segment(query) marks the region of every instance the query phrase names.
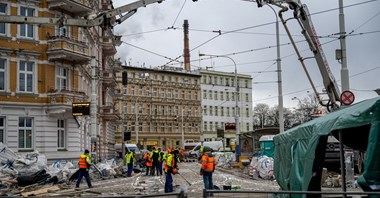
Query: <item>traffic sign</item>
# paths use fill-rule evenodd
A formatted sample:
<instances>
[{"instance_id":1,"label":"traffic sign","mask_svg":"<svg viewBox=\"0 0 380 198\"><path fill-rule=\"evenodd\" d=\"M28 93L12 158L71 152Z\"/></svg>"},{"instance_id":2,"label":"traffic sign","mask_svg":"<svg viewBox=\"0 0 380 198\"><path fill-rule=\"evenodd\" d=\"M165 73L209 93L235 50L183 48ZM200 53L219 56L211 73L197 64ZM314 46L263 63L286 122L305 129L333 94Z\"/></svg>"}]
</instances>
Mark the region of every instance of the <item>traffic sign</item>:
<instances>
[{"instance_id":1,"label":"traffic sign","mask_svg":"<svg viewBox=\"0 0 380 198\"><path fill-rule=\"evenodd\" d=\"M342 93L340 97L340 102L345 105L350 105L354 102L355 98L355 96L353 92L349 91L346 91L342 92Z\"/></svg>"}]
</instances>

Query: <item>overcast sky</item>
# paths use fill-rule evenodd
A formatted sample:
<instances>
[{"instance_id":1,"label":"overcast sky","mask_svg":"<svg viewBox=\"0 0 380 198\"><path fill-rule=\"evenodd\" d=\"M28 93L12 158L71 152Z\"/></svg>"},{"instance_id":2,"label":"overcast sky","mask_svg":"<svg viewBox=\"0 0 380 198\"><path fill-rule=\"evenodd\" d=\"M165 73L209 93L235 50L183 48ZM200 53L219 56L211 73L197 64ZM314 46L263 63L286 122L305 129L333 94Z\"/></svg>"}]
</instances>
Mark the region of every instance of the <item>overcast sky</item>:
<instances>
[{"instance_id":1,"label":"overcast sky","mask_svg":"<svg viewBox=\"0 0 380 198\"><path fill-rule=\"evenodd\" d=\"M178 62L183 62L183 23L186 18L189 22L190 57L192 69L214 66L214 70L234 72L234 63L228 58L199 59L198 53L221 55L228 55L236 61L238 73L247 74L253 76L253 105L264 103L273 106L278 104L278 93L276 55L275 13L267 6L258 8L256 3L239 0L199 0L195 3L191 0L166 0L160 4L154 4L138 9L137 13L123 23L115 27L115 33L122 36L123 44L117 48L118 52L116 56L122 60L135 66L155 67L169 64L173 66L184 67ZM344 11L346 23L346 32L351 34L346 38L347 48L347 57L350 80L350 89L356 96L355 102L378 96L373 90L380 88L380 0L344 0ZM339 31L338 6L338 0L303 0L308 7L316 30L322 44L323 49L340 89L340 75L341 65L335 58L335 50L340 48L340 43L336 35ZM303 98L313 91L311 87L285 32L284 27L280 24L281 57L284 107L291 108L296 107L297 101L293 97ZM320 74L314 58L305 61L317 90L321 92L323 88ZM289 20L288 25L295 41L305 40L301 34L299 26L295 20ZM306 42L300 42L298 46L304 58L312 55L308 49ZM125 0L113 0L115 8L135 1ZM292 11L287 11L285 17L292 17ZM169 61L178 57L177 61Z\"/></svg>"}]
</instances>

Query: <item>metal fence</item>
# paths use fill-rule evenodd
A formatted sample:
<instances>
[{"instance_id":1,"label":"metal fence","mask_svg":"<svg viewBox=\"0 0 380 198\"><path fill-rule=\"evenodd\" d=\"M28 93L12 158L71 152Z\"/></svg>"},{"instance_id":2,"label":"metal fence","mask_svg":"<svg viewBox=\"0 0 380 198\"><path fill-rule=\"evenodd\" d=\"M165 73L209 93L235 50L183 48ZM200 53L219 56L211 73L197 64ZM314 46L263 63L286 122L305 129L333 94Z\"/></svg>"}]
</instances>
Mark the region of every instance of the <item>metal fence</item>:
<instances>
[{"instance_id":1,"label":"metal fence","mask_svg":"<svg viewBox=\"0 0 380 198\"><path fill-rule=\"evenodd\" d=\"M359 192L361 191L353 192L349 192L327 191L249 191L243 190L245 191L235 190L211 190L203 189L203 198L212 197L218 197L241 198L253 198L251 197L259 198L287 197L291 197L294 195L299 195L296 197L301 197L303 194L306 197L330 197L328 198L337 197L353 197L357 198L362 197L373 197L380 198L380 191L376 192Z\"/></svg>"}]
</instances>

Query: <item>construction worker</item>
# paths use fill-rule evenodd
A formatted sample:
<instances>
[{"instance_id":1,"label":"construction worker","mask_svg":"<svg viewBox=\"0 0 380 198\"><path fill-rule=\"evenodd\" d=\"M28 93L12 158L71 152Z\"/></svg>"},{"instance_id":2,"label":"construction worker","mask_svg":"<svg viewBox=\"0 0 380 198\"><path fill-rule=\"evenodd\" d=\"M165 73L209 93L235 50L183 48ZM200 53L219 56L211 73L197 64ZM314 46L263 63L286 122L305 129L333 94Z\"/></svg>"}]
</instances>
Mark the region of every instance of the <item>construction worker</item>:
<instances>
[{"instance_id":1,"label":"construction worker","mask_svg":"<svg viewBox=\"0 0 380 198\"><path fill-rule=\"evenodd\" d=\"M160 158L159 163L159 168L158 166L159 170L159 174L162 176L163 163L166 158L166 157L165 153L161 151L161 148L158 148L159 153L160 157L159 160Z\"/></svg>"},{"instance_id":2,"label":"construction worker","mask_svg":"<svg viewBox=\"0 0 380 198\"><path fill-rule=\"evenodd\" d=\"M159 167L160 155L158 150L157 147L153 147L153 151L150 153L150 157L152 161L151 177L152 176L156 175L155 174L156 171L158 176L159 172Z\"/></svg>"},{"instance_id":3,"label":"construction worker","mask_svg":"<svg viewBox=\"0 0 380 198\"><path fill-rule=\"evenodd\" d=\"M215 169L216 163L215 158L211 153L211 148L207 146L206 145L203 149L203 152L201 158L201 164L200 175L204 175L203 176L204 185L205 189L209 189L212 190L213 188L213 184L212 175Z\"/></svg>"},{"instance_id":4,"label":"construction worker","mask_svg":"<svg viewBox=\"0 0 380 198\"><path fill-rule=\"evenodd\" d=\"M135 156L136 155L134 151L131 151L129 149L125 155L126 163L128 168L127 171L127 177L130 177L132 173L134 165L136 161Z\"/></svg>"},{"instance_id":5,"label":"construction worker","mask_svg":"<svg viewBox=\"0 0 380 198\"><path fill-rule=\"evenodd\" d=\"M173 152L171 148L168 148L166 158L164 162L164 171L166 176L165 179L165 188L164 192L166 193L173 192L173 180L172 175L175 170L176 166L176 161L175 156L171 153Z\"/></svg>"},{"instance_id":6,"label":"construction worker","mask_svg":"<svg viewBox=\"0 0 380 198\"><path fill-rule=\"evenodd\" d=\"M146 176L150 176L150 170L152 167L152 162L150 156L150 152L146 152L143 157L145 159L146 163L145 166L146 164Z\"/></svg>"},{"instance_id":7,"label":"construction worker","mask_svg":"<svg viewBox=\"0 0 380 198\"><path fill-rule=\"evenodd\" d=\"M79 189L80 184L83 177L84 176L86 180L87 184L89 188L93 188L92 187L89 175L89 169L91 165L91 161L89 153L89 150L86 149L84 153L84 154L81 155L78 163L79 169L78 180L77 178L76 188Z\"/></svg>"}]
</instances>

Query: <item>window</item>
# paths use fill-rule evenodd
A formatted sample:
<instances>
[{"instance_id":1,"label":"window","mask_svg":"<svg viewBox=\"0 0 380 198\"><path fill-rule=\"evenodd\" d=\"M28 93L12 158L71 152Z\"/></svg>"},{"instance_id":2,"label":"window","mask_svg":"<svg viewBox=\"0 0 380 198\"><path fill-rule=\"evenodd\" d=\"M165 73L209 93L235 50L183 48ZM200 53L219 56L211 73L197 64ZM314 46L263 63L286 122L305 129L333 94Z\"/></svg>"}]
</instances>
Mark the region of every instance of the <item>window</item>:
<instances>
[{"instance_id":1,"label":"window","mask_svg":"<svg viewBox=\"0 0 380 198\"><path fill-rule=\"evenodd\" d=\"M143 94L143 88L140 84L138 93L141 97Z\"/></svg>"},{"instance_id":2,"label":"window","mask_svg":"<svg viewBox=\"0 0 380 198\"><path fill-rule=\"evenodd\" d=\"M165 81L165 76L161 76L161 81Z\"/></svg>"},{"instance_id":3,"label":"window","mask_svg":"<svg viewBox=\"0 0 380 198\"><path fill-rule=\"evenodd\" d=\"M231 86L234 87L235 87L235 79L231 79Z\"/></svg>"},{"instance_id":4,"label":"window","mask_svg":"<svg viewBox=\"0 0 380 198\"><path fill-rule=\"evenodd\" d=\"M209 126L211 132L212 130L213 132L213 128L214 130L213 122L210 122L210 128Z\"/></svg>"},{"instance_id":5,"label":"window","mask_svg":"<svg viewBox=\"0 0 380 198\"><path fill-rule=\"evenodd\" d=\"M70 37L70 30L68 26L61 26L63 27L58 27L56 30L56 36L69 37Z\"/></svg>"},{"instance_id":6,"label":"window","mask_svg":"<svg viewBox=\"0 0 380 198\"><path fill-rule=\"evenodd\" d=\"M246 102L249 102L249 94L247 93L246 92L245 97Z\"/></svg>"},{"instance_id":7,"label":"window","mask_svg":"<svg viewBox=\"0 0 380 198\"><path fill-rule=\"evenodd\" d=\"M231 93L232 97L231 98L232 101L235 101L235 93Z\"/></svg>"},{"instance_id":8,"label":"window","mask_svg":"<svg viewBox=\"0 0 380 198\"><path fill-rule=\"evenodd\" d=\"M246 130L249 131L250 129L250 127L249 123L246 123Z\"/></svg>"},{"instance_id":9,"label":"window","mask_svg":"<svg viewBox=\"0 0 380 198\"><path fill-rule=\"evenodd\" d=\"M168 93L167 94L168 98L172 98L172 89L168 89Z\"/></svg>"},{"instance_id":10,"label":"window","mask_svg":"<svg viewBox=\"0 0 380 198\"><path fill-rule=\"evenodd\" d=\"M19 129L18 136L18 142L19 148L23 149L24 148L32 148L33 132L33 119L31 118L19 118L19 122L18 125Z\"/></svg>"},{"instance_id":11,"label":"window","mask_svg":"<svg viewBox=\"0 0 380 198\"><path fill-rule=\"evenodd\" d=\"M218 81L217 83L218 80L218 77L214 77L214 85L218 85Z\"/></svg>"},{"instance_id":12,"label":"window","mask_svg":"<svg viewBox=\"0 0 380 198\"><path fill-rule=\"evenodd\" d=\"M195 107L195 108L194 112L195 111L194 115L197 116L198 116L199 109L197 108L199 107Z\"/></svg>"},{"instance_id":13,"label":"window","mask_svg":"<svg viewBox=\"0 0 380 198\"><path fill-rule=\"evenodd\" d=\"M154 74L153 77L154 80L157 80L158 78L157 74Z\"/></svg>"},{"instance_id":14,"label":"window","mask_svg":"<svg viewBox=\"0 0 380 198\"><path fill-rule=\"evenodd\" d=\"M168 123L168 132L172 132L172 123Z\"/></svg>"},{"instance_id":15,"label":"window","mask_svg":"<svg viewBox=\"0 0 380 198\"><path fill-rule=\"evenodd\" d=\"M208 76L208 78L209 80L208 79L209 84L212 84L212 76Z\"/></svg>"},{"instance_id":16,"label":"window","mask_svg":"<svg viewBox=\"0 0 380 198\"><path fill-rule=\"evenodd\" d=\"M21 37L30 38L34 38L34 25L30 24L21 24L19 25L20 29L20 35ZM20 16L34 16L35 9L31 8L24 7L20 7Z\"/></svg>"},{"instance_id":17,"label":"window","mask_svg":"<svg viewBox=\"0 0 380 198\"><path fill-rule=\"evenodd\" d=\"M212 92L213 91L209 90L209 99L213 100L212 99L213 97L212 96Z\"/></svg>"},{"instance_id":18,"label":"window","mask_svg":"<svg viewBox=\"0 0 380 198\"><path fill-rule=\"evenodd\" d=\"M172 82L172 76L169 76L168 79L169 82Z\"/></svg>"},{"instance_id":19,"label":"window","mask_svg":"<svg viewBox=\"0 0 380 198\"><path fill-rule=\"evenodd\" d=\"M230 108L228 107L226 107L226 116L229 117L230 117Z\"/></svg>"},{"instance_id":20,"label":"window","mask_svg":"<svg viewBox=\"0 0 380 198\"><path fill-rule=\"evenodd\" d=\"M0 117L0 143L5 143L5 130L6 132L5 127L5 119L4 117Z\"/></svg>"},{"instance_id":21,"label":"window","mask_svg":"<svg viewBox=\"0 0 380 198\"><path fill-rule=\"evenodd\" d=\"M161 98L165 98L165 89L163 88L162 87L160 92Z\"/></svg>"},{"instance_id":22,"label":"window","mask_svg":"<svg viewBox=\"0 0 380 198\"><path fill-rule=\"evenodd\" d=\"M178 99L178 90L175 90L174 95L175 99Z\"/></svg>"},{"instance_id":23,"label":"window","mask_svg":"<svg viewBox=\"0 0 380 198\"><path fill-rule=\"evenodd\" d=\"M215 116L218 116L218 106L216 106L215 109Z\"/></svg>"},{"instance_id":24,"label":"window","mask_svg":"<svg viewBox=\"0 0 380 198\"><path fill-rule=\"evenodd\" d=\"M150 132L150 122L147 122L146 125L146 131L149 132Z\"/></svg>"},{"instance_id":25,"label":"window","mask_svg":"<svg viewBox=\"0 0 380 198\"><path fill-rule=\"evenodd\" d=\"M210 116L214 115L213 114L213 107L211 105L209 109Z\"/></svg>"},{"instance_id":26,"label":"window","mask_svg":"<svg viewBox=\"0 0 380 198\"><path fill-rule=\"evenodd\" d=\"M188 91L188 100L191 100L191 91Z\"/></svg>"},{"instance_id":27,"label":"window","mask_svg":"<svg viewBox=\"0 0 380 198\"><path fill-rule=\"evenodd\" d=\"M187 112L188 116L190 116L192 115L192 111L190 106L188 109L188 114Z\"/></svg>"},{"instance_id":28,"label":"window","mask_svg":"<svg viewBox=\"0 0 380 198\"><path fill-rule=\"evenodd\" d=\"M135 86L131 86L131 95L134 96L135 94Z\"/></svg>"},{"instance_id":29,"label":"window","mask_svg":"<svg viewBox=\"0 0 380 198\"><path fill-rule=\"evenodd\" d=\"M137 123L133 122L131 124L131 131L135 131L137 128L136 129L135 124Z\"/></svg>"},{"instance_id":30,"label":"window","mask_svg":"<svg viewBox=\"0 0 380 198\"><path fill-rule=\"evenodd\" d=\"M161 106L161 115L165 115L165 106Z\"/></svg>"},{"instance_id":31,"label":"window","mask_svg":"<svg viewBox=\"0 0 380 198\"><path fill-rule=\"evenodd\" d=\"M144 123L140 122L138 124L138 129L141 133L143 130L143 124Z\"/></svg>"},{"instance_id":32,"label":"window","mask_svg":"<svg viewBox=\"0 0 380 198\"><path fill-rule=\"evenodd\" d=\"M194 94L194 99L197 100L198 100L198 92L196 90Z\"/></svg>"},{"instance_id":33,"label":"window","mask_svg":"<svg viewBox=\"0 0 380 198\"><path fill-rule=\"evenodd\" d=\"M207 122L205 122L207 121L203 122L203 130L206 131L207 131Z\"/></svg>"},{"instance_id":34,"label":"window","mask_svg":"<svg viewBox=\"0 0 380 198\"><path fill-rule=\"evenodd\" d=\"M245 80L245 88L248 88L248 80Z\"/></svg>"},{"instance_id":35,"label":"window","mask_svg":"<svg viewBox=\"0 0 380 198\"><path fill-rule=\"evenodd\" d=\"M7 4L0 3L0 15L6 15L7 13ZM6 24L4 23L0 23L0 35L6 35Z\"/></svg>"},{"instance_id":36,"label":"window","mask_svg":"<svg viewBox=\"0 0 380 198\"><path fill-rule=\"evenodd\" d=\"M218 100L218 91L214 91L214 100Z\"/></svg>"},{"instance_id":37,"label":"window","mask_svg":"<svg viewBox=\"0 0 380 198\"><path fill-rule=\"evenodd\" d=\"M69 90L68 75L68 69L66 68L61 67L57 66L56 69L56 89L59 90Z\"/></svg>"},{"instance_id":38,"label":"window","mask_svg":"<svg viewBox=\"0 0 380 198\"><path fill-rule=\"evenodd\" d=\"M172 115L172 106L168 106L168 115Z\"/></svg>"},{"instance_id":39,"label":"window","mask_svg":"<svg viewBox=\"0 0 380 198\"><path fill-rule=\"evenodd\" d=\"M229 86L230 82L229 84L229 78L225 78L225 86Z\"/></svg>"},{"instance_id":40,"label":"window","mask_svg":"<svg viewBox=\"0 0 380 198\"><path fill-rule=\"evenodd\" d=\"M150 97L151 90L150 87L146 87L146 96Z\"/></svg>"},{"instance_id":41,"label":"window","mask_svg":"<svg viewBox=\"0 0 380 198\"><path fill-rule=\"evenodd\" d=\"M222 90L220 93L220 100L222 100L223 102L224 98L224 92Z\"/></svg>"},{"instance_id":42,"label":"window","mask_svg":"<svg viewBox=\"0 0 380 198\"><path fill-rule=\"evenodd\" d=\"M157 132L158 130L158 124L156 123L154 123L154 132Z\"/></svg>"},{"instance_id":43,"label":"window","mask_svg":"<svg viewBox=\"0 0 380 198\"><path fill-rule=\"evenodd\" d=\"M249 117L249 108L246 108L246 117Z\"/></svg>"},{"instance_id":44,"label":"window","mask_svg":"<svg viewBox=\"0 0 380 198\"><path fill-rule=\"evenodd\" d=\"M19 68L19 91L22 92L33 92L33 88L34 86L33 82L34 80L33 76L34 72L34 62L20 61Z\"/></svg>"},{"instance_id":45,"label":"window","mask_svg":"<svg viewBox=\"0 0 380 198\"><path fill-rule=\"evenodd\" d=\"M205 104L203 107L203 115L207 115L207 106Z\"/></svg>"},{"instance_id":46,"label":"window","mask_svg":"<svg viewBox=\"0 0 380 198\"><path fill-rule=\"evenodd\" d=\"M220 77L219 80L220 81L219 84L222 85L224 84L223 81L224 78L222 77Z\"/></svg>"},{"instance_id":47,"label":"window","mask_svg":"<svg viewBox=\"0 0 380 198\"><path fill-rule=\"evenodd\" d=\"M151 107L151 105L149 104L147 104L146 114L149 115L150 115Z\"/></svg>"},{"instance_id":48,"label":"window","mask_svg":"<svg viewBox=\"0 0 380 198\"><path fill-rule=\"evenodd\" d=\"M131 105L131 112L129 112L134 114L135 112L136 114L135 105L133 102Z\"/></svg>"},{"instance_id":49,"label":"window","mask_svg":"<svg viewBox=\"0 0 380 198\"><path fill-rule=\"evenodd\" d=\"M156 105L154 105L154 115L157 115L158 113L158 106Z\"/></svg>"},{"instance_id":50,"label":"window","mask_svg":"<svg viewBox=\"0 0 380 198\"><path fill-rule=\"evenodd\" d=\"M230 97L229 92L226 92L226 100L229 101L230 99Z\"/></svg>"},{"instance_id":51,"label":"window","mask_svg":"<svg viewBox=\"0 0 380 198\"><path fill-rule=\"evenodd\" d=\"M177 107L176 105L174 111L175 115L178 115L179 111L178 105Z\"/></svg>"},{"instance_id":52,"label":"window","mask_svg":"<svg viewBox=\"0 0 380 198\"><path fill-rule=\"evenodd\" d=\"M66 144L65 143L65 120L57 120L57 148L65 148Z\"/></svg>"},{"instance_id":53,"label":"window","mask_svg":"<svg viewBox=\"0 0 380 198\"><path fill-rule=\"evenodd\" d=\"M161 123L161 132L165 132L165 123Z\"/></svg>"},{"instance_id":54,"label":"window","mask_svg":"<svg viewBox=\"0 0 380 198\"><path fill-rule=\"evenodd\" d=\"M181 99L185 99L185 91L183 89L181 92Z\"/></svg>"},{"instance_id":55,"label":"window","mask_svg":"<svg viewBox=\"0 0 380 198\"><path fill-rule=\"evenodd\" d=\"M153 96L156 97L158 96L158 88L153 88Z\"/></svg>"},{"instance_id":56,"label":"window","mask_svg":"<svg viewBox=\"0 0 380 198\"><path fill-rule=\"evenodd\" d=\"M138 110L139 114L142 114L143 112L143 104L139 104L138 106Z\"/></svg>"},{"instance_id":57,"label":"window","mask_svg":"<svg viewBox=\"0 0 380 198\"><path fill-rule=\"evenodd\" d=\"M175 124L175 132L179 132L179 125L177 124Z\"/></svg>"},{"instance_id":58,"label":"window","mask_svg":"<svg viewBox=\"0 0 380 198\"><path fill-rule=\"evenodd\" d=\"M202 80L203 84L206 84L207 83L207 79L206 76L202 76Z\"/></svg>"},{"instance_id":59,"label":"window","mask_svg":"<svg viewBox=\"0 0 380 198\"><path fill-rule=\"evenodd\" d=\"M224 107L221 107L221 116L224 116Z\"/></svg>"},{"instance_id":60,"label":"window","mask_svg":"<svg viewBox=\"0 0 380 198\"><path fill-rule=\"evenodd\" d=\"M131 78L134 79L136 78L136 74L135 73L131 73Z\"/></svg>"},{"instance_id":61,"label":"window","mask_svg":"<svg viewBox=\"0 0 380 198\"><path fill-rule=\"evenodd\" d=\"M5 77L6 69L5 71L6 67L5 69L6 60L4 59L0 59L0 91L5 91Z\"/></svg>"}]
</instances>

